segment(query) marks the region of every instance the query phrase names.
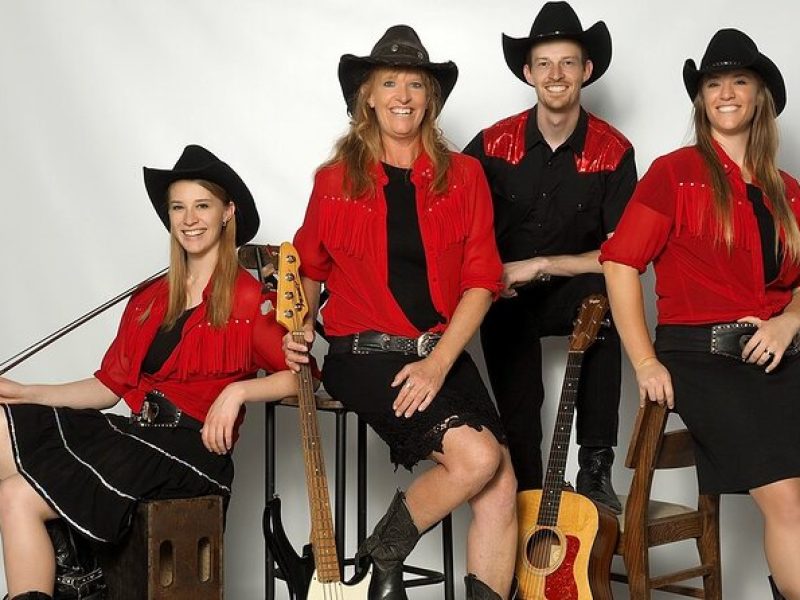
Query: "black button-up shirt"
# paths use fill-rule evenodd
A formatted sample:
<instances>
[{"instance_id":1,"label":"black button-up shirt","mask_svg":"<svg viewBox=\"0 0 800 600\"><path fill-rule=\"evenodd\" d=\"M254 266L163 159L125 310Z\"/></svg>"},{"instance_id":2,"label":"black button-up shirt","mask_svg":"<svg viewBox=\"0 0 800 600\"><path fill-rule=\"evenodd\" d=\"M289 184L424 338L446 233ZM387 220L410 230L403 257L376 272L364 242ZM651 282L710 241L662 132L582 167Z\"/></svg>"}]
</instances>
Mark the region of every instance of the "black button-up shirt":
<instances>
[{"instance_id":1,"label":"black button-up shirt","mask_svg":"<svg viewBox=\"0 0 800 600\"><path fill-rule=\"evenodd\" d=\"M535 108L514 116L480 132L463 151L477 158L481 163L490 185L494 204L496 238L503 262L525 259L539 255L577 254L598 249L600 245L614 229L635 187L637 179L633 148L624 136L603 121L587 113L582 108L575 130L565 142L553 152L538 129Z\"/></svg>"}]
</instances>

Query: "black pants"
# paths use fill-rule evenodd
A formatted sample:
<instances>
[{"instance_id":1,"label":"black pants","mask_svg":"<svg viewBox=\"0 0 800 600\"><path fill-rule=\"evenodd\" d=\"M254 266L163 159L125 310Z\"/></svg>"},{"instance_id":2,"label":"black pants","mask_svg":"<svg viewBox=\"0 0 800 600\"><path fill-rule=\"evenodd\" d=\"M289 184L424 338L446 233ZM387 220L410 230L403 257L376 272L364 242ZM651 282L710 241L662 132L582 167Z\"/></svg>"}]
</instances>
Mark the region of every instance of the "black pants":
<instances>
[{"instance_id":1,"label":"black pants","mask_svg":"<svg viewBox=\"0 0 800 600\"><path fill-rule=\"evenodd\" d=\"M520 490L542 488L542 444L541 408L544 398L541 338L548 336L565 336L572 332L582 300L591 293L606 293L602 274L587 274L570 278L554 278L551 282L520 290L519 296L511 299L501 299L492 306L481 327L481 340L490 380L503 424L508 437L509 447ZM584 355L577 400L577 442L584 446L616 446L621 373L620 341L616 329L603 327L597 340Z\"/></svg>"}]
</instances>

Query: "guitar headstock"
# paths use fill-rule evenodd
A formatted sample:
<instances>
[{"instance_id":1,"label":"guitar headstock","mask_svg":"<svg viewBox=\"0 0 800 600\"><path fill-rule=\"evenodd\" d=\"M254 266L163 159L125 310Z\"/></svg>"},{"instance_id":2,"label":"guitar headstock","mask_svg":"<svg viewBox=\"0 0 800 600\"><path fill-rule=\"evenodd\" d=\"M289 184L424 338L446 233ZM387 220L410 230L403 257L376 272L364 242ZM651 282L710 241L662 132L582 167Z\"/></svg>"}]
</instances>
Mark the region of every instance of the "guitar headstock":
<instances>
[{"instance_id":1,"label":"guitar headstock","mask_svg":"<svg viewBox=\"0 0 800 600\"><path fill-rule=\"evenodd\" d=\"M276 319L283 327L292 332L301 330L308 311L303 289L299 273L300 262L298 253L292 244L288 242L283 242L280 247L278 262L278 278Z\"/></svg>"},{"instance_id":2,"label":"guitar headstock","mask_svg":"<svg viewBox=\"0 0 800 600\"><path fill-rule=\"evenodd\" d=\"M597 337L598 332L603 323L603 320L608 310L608 300L603 294L593 294L583 300L570 340L569 351L575 351L582 352L586 350L593 344Z\"/></svg>"}]
</instances>

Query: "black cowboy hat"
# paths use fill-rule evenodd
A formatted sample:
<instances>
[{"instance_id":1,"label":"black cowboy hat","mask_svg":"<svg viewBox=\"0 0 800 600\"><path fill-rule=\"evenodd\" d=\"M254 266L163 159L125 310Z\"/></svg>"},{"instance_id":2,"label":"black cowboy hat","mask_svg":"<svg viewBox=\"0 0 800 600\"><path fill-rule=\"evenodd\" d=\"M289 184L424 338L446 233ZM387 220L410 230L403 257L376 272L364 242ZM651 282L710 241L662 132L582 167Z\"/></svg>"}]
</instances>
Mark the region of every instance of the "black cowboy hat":
<instances>
[{"instance_id":1,"label":"black cowboy hat","mask_svg":"<svg viewBox=\"0 0 800 600\"><path fill-rule=\"evenodd\" d=\"M588 86L602 76L610 65L612 50L611 38L607 27L603 21L599 21L584 31L576 13L566 1L546 3L535 18L528 37L524 38L512 38L503 33L502 40L505 59L510 69L520 80L527 83L523 71L531 47L540 42L562 39L574 40L584 47L588 59L592 61L593 67L592 73L582 87Z\"/></svg>"},{"instance_id":2,"label":"black cowboy hat","mask_svg":"<svg viewBox=\"0 0 800 600\"><path fill-rule=\"evenodd\" d=\"M777 114L781 113L786 103L786 91L783 78L777 66L767 57L759 52L755 42L743 32L735 29L721 29L714 34L702 58L699 70L692 59L686 59L683 69L683 77L686 89L692 101L696 97L701 79L704 75L737 69L746 69L756 72L762 79L772 94Z\"/></svg>"},{"instance_id":3,"label":"black cowboy hat","mask_svg":"<svg viewBox=\"0 0 800 600\"><path fill-rule=\"evenodd\" d=\"M348 110L352 114L356 96L359 88L374 67L410 67L428 71L438 82L441 90L441 101L443 106L457 81L458 71L456 64L451 61L439 63L431 62L428 53L414 29L406 25L396 25L389 28L374 46L369 56L360 57L350 54L343 55L339 60L338 75Z\"/></svg>"},{"instance_id":4,"label":"black cowboy hat","mask_svg":"<svg viewBox=\"0 0 800 600\"><path fill-rule=\"evenodd\" d=\"M243 181L232 168L209 151L198 145L187 145L172 170L143 167L145 185L151 201L158 215L169 231L170 225L166 200L168 187L176 181L200 179L212 182L222 187L232 199L235 204L236 234L236 246L244 245L254 237L260 225L260 220L253 196Z\"/></svg>"}]
</instances>

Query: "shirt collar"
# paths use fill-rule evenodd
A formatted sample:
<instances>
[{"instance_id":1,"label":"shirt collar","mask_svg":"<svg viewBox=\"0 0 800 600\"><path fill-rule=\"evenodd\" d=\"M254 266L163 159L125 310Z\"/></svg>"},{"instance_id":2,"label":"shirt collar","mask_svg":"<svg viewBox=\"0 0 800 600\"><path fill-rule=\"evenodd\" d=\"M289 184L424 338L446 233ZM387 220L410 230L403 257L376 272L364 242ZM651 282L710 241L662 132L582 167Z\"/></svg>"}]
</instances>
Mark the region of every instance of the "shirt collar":
<instances>
[{"instance_id":1,"label":"shirt collar","mask_svg":"<svg viewBox=\"0 0 800 600\"><path fill-rule=\"evenodd\" d=\"M567 146L576 154L582 153L585 143L588 126L588 115L585 110L581 107L576 127L564 143L563 146ZM538 127L537 116L537 110L538 104L530 110L528 118L525 136L526 150L529 150L539 143L546 144L541 132Z\"/></svg>"}]
</instances>

